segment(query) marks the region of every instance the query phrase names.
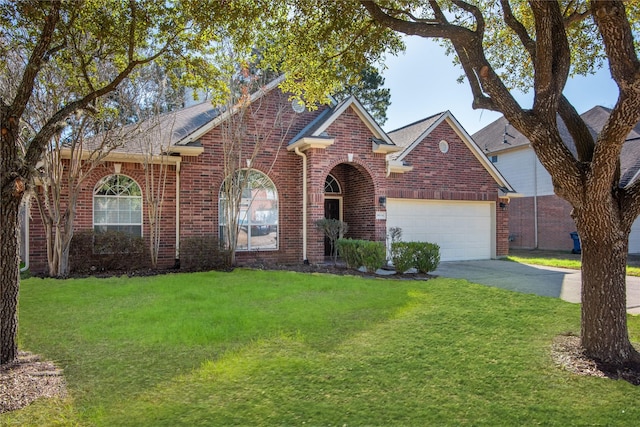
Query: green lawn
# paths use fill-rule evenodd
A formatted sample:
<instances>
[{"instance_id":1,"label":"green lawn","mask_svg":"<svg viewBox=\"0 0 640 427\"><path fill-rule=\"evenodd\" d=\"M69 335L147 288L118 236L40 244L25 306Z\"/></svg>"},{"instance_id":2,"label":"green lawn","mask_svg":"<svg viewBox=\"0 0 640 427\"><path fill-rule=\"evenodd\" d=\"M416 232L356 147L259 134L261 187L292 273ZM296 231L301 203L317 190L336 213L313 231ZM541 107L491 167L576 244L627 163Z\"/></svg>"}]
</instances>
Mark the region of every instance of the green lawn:
<instances>
[{"instance_id":1,"label":"green lawn","mask_svg":"<svg viewBox=\"0 0 640 427\"><path fill-rule=\"evenodd\" d=\"M320 426L537 425L636 425L640 416L640 389L626 382L576 376L555 367L548 351L554 335L578 331L580 307L557 299L515 293L443 278L428 281L364 279L358 277L267 271L237 270L231 273L216 272L135 278L48 280L30 278L21 283L19 347L56 361L64 370L71 396L64 400L43 400L19 411L0 415L0 425L163 426L296 425ZM640 317L629 317L632 340L640 342Z\"/></svg>"},{"instance_id":2,"label":"green lawn","mask_svg":"<svg viewBox=\"0 0 640 427\"><path fill-rule=\"evenodd\" d=\"M579 259L579 255L574 255L564 254L560 252L543 251L543 255L539 256L537 251L531 251L528 253L525 251L518 251L516 255L510 255L504 259L507 260L522 263L555 267L580 270L581 266L581 260ZM628 265L627 268L627 275L634 276L640 276L640 267Z\"/></svg>"}]
</instances>

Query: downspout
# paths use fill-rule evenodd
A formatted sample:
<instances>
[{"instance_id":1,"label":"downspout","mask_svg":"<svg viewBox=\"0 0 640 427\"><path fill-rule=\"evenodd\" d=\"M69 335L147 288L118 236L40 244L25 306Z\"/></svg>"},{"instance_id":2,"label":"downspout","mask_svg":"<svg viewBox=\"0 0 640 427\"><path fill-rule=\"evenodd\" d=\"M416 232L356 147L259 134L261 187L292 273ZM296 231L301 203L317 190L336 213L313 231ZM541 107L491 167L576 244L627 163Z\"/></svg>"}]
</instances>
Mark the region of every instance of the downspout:
<instances>
[{"instance_id":1,"label":"downspout","mask_svg":"<svg viewBox=\"0 0 640 427\"><path fill-rule=\"evenodd\" d=\"M175 225L176 234L175 253L175 268L179 268L180 262L180 181L181 159L179 159L176 164L176 198L175 196L176 209L175 218L176 216Z\"/></svg>"},{"instance_id":2,"label":"downspout","mask_svg":"<svg viewBox=\"0 0 640 427\"><path fill-rule=\"evenodd\" d=\"M24 239L22 243L24 245L23 252L25 255L25 259L23 260L25 265L20 270L20 272L26 272L29 268L30 249L29 244L29 213L27 210L26 204L24 207L24 214L22 219L24 220L22 226L24 230Z\"/></svg>"},{"instance_id":3,"label":"downspout","mask_svg":"<svg viewBox=\"0 0 640 427\"><path fill-rule=\"evenodd\" d=\"M303 253L302 251L303 259L303 263L308 264L309 262L307 256L307 158L306 154L301 152L298 147L295 147L295 153L302 157L303 163L303 205L302 209L303 221Z\"/></svg>"},{"instance_id":4,"label":"downspout","mask_svg":"<svg viewBox=\"0 0 640 427\"><path fill-rule=\"evenodd\" d=\"M533 161L534 163L534 171L533 169L534 175L534 249L538 249L538 213L537 198L538 194L537 177L537 158L534 151Z\"/></svg>"}]
</instances>

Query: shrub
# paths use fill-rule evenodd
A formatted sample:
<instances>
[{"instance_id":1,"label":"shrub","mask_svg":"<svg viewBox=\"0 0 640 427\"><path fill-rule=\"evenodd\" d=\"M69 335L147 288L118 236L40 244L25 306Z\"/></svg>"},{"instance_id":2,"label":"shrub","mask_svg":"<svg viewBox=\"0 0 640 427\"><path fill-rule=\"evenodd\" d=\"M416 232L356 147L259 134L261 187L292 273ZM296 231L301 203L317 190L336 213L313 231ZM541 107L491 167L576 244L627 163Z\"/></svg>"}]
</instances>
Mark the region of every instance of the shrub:
<instances>
[{"instance_id":1,"label":"shrub","mask_svg":"<svg viewBox=\"0 0 640 427\"><path fill-rule=\"evenodd\" d=\"M190 271L225 270L229 268L228 257L225 250L221 248L218 238L212 235L200 236L189 237L181 239L180 250L180 268Z\"/></svg>"},{"instance_id":2,"label":"shrub","mask_svg":"<svg viewBox=\"0 0 640 427\"><path fill-rule=\"evenodd\" d=\"M393 264L395 268L397 273L403 273L407 271L415 266L415 253L411 249L410 242L393 242L391 246L391 259Z\"/></svg>"},{"instance_id":3,"label":"shrub","mask_svg":"<svg viewBox=\"0 0 640 427\"><path fill-rule=\"evenodd\" d=\"M135 237L125 233L112 231L96 233L91 229L75 232L71 243L69 255L70 271L78 273L86 273L100 271L134 270L149 267L148 249L142 237Z\"/></svg>"},{"instance_id":4,"label":"shrub","mask_svg":"<svg viewBox=\"0 0 640 427\"><path fill-rule=\"evenodd\" d=\"M391 251L392 261L398 273L403 273L411 268L415 268L422 273L427 273L436 269L440 261L440 249L437 244L425 242L393 242Z\"/></svg>"},{"instance_id":5,"label":"shrub","mask_svg":"<svg viewBox=\"0 0 640 427\"><path fill-rule=\"evenodd\" d=\"M358 249L362 264L369 272L374 272L383 266L386 261L386 252L384 244L381 242L367 241L361 240Z\"/></svg>"},{"instance_id":6,"label":"shrub","mask_svg":"<svg viewBox=\"0 0 640 427\"><path fill-rule=\"evenodd\" d=\"M348 268L357 268L364 266L368 271L373 272L380 268L384 265L386 256L384 244L381 242L376 242L363 240L343 239L337 241L339 254L345 262Z\"/></svg>"},{"instance_id":7,"label":"shrub","mask_svg":"<svg viewBox=\"0 0 640 427\"><path fill-rule=\"evenodd\" d=\"M357 249L357 240L347 239L338 239L337 242L338 251L341 257L345 262L348 268L357 268L361 266L361 265Z\"/></svg>"}]
</instances>

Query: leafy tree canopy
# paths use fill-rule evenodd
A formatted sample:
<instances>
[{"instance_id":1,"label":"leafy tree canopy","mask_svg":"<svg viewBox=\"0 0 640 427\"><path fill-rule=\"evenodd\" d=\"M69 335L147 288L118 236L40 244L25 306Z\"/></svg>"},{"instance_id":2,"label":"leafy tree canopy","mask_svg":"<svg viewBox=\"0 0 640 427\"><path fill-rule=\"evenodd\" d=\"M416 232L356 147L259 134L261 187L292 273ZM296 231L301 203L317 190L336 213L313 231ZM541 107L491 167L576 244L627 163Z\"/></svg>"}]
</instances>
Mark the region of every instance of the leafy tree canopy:
<instances>
[{"instance_id":1,"label":"leafy tree canopy","mask_svg":"<svg viewBox=\"0 0 640 427\"><path fill-rule=\"evenodd\" d=\"M359 80L354 84L345 87L341 90L334 94L334 97L341 100L351 95L355 96L371 114L381 126L385 123L387 119L386 111L391 102L390 99L391 93L389 88L384 88L385 79L380 74L378 70L373 66L369 66L361 70Z\"/></svg>"}]
</instances>

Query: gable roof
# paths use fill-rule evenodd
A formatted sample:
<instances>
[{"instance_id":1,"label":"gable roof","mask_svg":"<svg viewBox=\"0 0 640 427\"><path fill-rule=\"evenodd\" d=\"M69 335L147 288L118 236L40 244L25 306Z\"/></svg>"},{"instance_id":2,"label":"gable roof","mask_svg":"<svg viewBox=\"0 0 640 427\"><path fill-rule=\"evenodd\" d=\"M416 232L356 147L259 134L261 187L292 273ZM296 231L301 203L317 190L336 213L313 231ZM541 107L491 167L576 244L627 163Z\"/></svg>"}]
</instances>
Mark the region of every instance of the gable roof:
<instances>
[{"instance_id":1,"label":"gable roof","mask_svg":"<svg viewBox=\"0 0 640 427\"><path fill-rule=\"evenodd\" d=\"M375 139L374 144L389 146L389 150L396 151L396 145L380 127L377 123L356 97L352 95L347 98L325 110L321 113L295 136L291 140L288 145L291 146L305 138L327 138L326 130L332 124L349 108L353 110L373 134Z\"/></svg>"},{"instance_id":2,"label":"gable roof","mask_svg":"<svg viewBox=\"0 0 640 427\"><path fill-rule=\"evenodd\" d=\"M472 136L487 155L496 154L518 148L527 148L531 146L528 139L509 124L506 118L502 116ZM638 177L640 170L640 122L635 128L631 130L620 154L621 172L620 187L626 187ZM612 109L601 106L596 106L580 115L594 137L597 137L609 118ZM576 156L577 152L574 142L566 126L562 120L558 118L558 126L560 135L568 149Z\"/></svg>"},{"instance_id":3,"label":"gable roof","mask_svg":"<svg viewBox=\"0 0 640 427\"><path fill-rule=\"evenodd\" d=\"M406 148L413 143L420 139L421 135L433 125L445 112L442 112L407 125L389 132L388 134L395 144Z\"/></svg>"},{"instance_id":4,"label":"gable roof","mask_svg":"<svg viewBox=\"0 0 640 427\"><path fill-rule=\"evenodd\" d=\"M470 135L464 129L450 111L445 111L413 123L390 132L388 135L397 145L404 148L401 152L389 155L389 157L399 162L403 162L405 157L437 128L441 123L446 122L454 131L477 159L489 173L500 187L508 192L516 193L511 186L497 169L493 163L491 163Z\"/></svg>"}]
</instances>

